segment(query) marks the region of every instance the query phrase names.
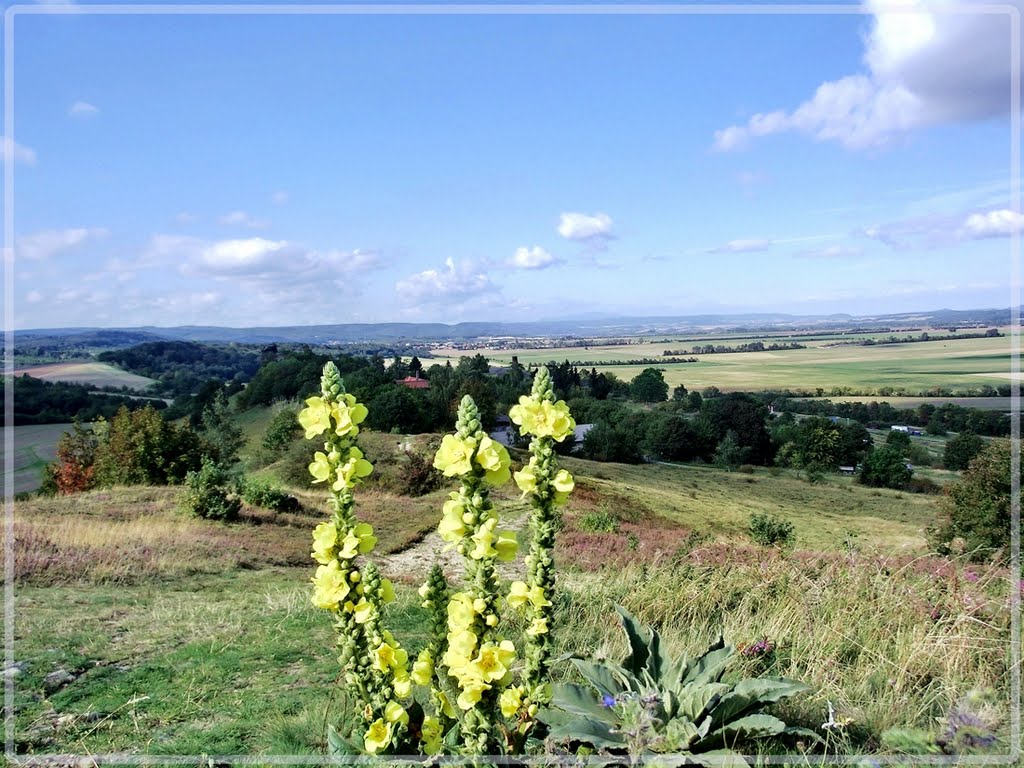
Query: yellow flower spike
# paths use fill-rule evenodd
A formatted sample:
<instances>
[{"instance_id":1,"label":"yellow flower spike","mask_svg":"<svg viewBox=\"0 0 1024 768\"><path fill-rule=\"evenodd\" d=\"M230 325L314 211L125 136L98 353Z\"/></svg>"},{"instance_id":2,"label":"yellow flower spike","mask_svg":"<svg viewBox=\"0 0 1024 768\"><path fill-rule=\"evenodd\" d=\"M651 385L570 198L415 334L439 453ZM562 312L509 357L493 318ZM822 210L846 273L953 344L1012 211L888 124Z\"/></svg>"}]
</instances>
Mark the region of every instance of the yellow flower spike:
<instances>
[{"instance_id":1,"label":"yellow flower spike","mask_svg":"<svg viewBox=\"0 0 1024 768\"><path fill-rule=\"evenodd\" d=\"M524 435L529 434L539 437L552 437L556 442L560 442L574 432L576 426L566 403L561 400L553 404L545 400L538 400L529 395L520 396L519 403L510 410L509 415L512 421L521 427L520 432Z\"/></svg>"},{"instance_id":2,"label":"yellow flower spike","mask_svg":"<svg viewBox=\"0 0 1024 768\"><path fill-rule=\"evenodd\" d=\"M418 656L413 668L411 675L412 681L418 685L425 686L430 684L433 675L434 667L433 660L428 650L424 649Z\"/></svg>"},{"instance_id":3,"label":"yellow flower spike","mask_svg":"<svg viewBox=\"0 0 1024 768\"><path fill-rule=\"evenodd\" d=\"M476 448L476 440L472 438L462 439L456 435L446 434L442 439L442 443L435 456L433 466L440 471L447 477L467 474L472 471L472 458Z\"/></svg>"},{"instance_id":4,"label":"yellow flower spike","mask_svg":"<svg viewBox=\"0 0 1024 768\"><path fill-rule=\"evenodd\" d=\"M456 633L449 633L448 638L449 646L444 655L443 662L452 674L456 674L469 663L475 653L477 638L473 632L467 630Z\"/></svg>"},{"instance_id":5,"label":"yellow flower spike","mask_svg":"<svg viewBox=\"0 0 1024 768\"><path fill-rule=\"evenodd\" d=\"M486 683L473 681L465 686L457 699L457 704L462 710L467 711L473 708L480 700L484 691L488 690L492 687Z\"/></svg>"},{"instance_id":6,"label":"yellow flower spike","mask_svg":"<svg viewBox=\"0 0 1024 768\"><path fill-rule=\"evenodd\" d=\"M426 599L430 591L430 582L426 582L417 590L420 597Z\"/></svg>"},{"instance_id":7,"label":"yellow flower spike","mask_svg":"<svg viewBox=\"0 0 1024 768\"><path fill-rule=\"evenodd\" d=\"M498 534L497 542L494 545L498 559L502 561L509 562L515 559L518 549L518 544L515 533L510 531L503 531Z\"/></svg>"},{"instance_id":8,"label":"yellow flower spike","mask_svg":"<svg viewBox=\"0 0 1024 768\"><path fill-rule=\"evenodd\" d=\"M473 609L476 614L479 614L486 610L487 605L486 601L482 598L477 598L473 600Z\"/></svg>"},{"instance_id":9,"label":"yellow flower spike","mask_svg":"<svg viewBox=\"0 0 1024 768\"><path fill-rule=\"evenodd\" d=\"M395 677L393 688L397 697L401 698L407 698L411 695L412 687L412 681L409 675L407 674L403 677Z\"/></svg>"},{"instance_id":10,"label":"yellow flower spike","mask_svg":"<svg viewBox=\"0 0 1024 768\"><path fill-rule=\"evenodd\" d=\"M499 621L497 615L493 614L488 614L485 618L485 624L489 627L496 627Z\"/></svg>"},{"instance_id":11,"label":"yellow flower spike","mask_svg":"<svg viewBox=\"0 0 1024 768\"><path fill-rule=\"evenodd\" d=\"M372 473L373 469L372 465L364 459L358 449L353 448L347 461L337 469L337 479L332 486L334 490L339 491L353 487L358 481ZM358 456L351 454L358 452Z\"/></svg>"},{"instance_id":12,"label":"yellow flower spike","mask_svg":"<svg viewBox=\"0 0 1024 768\"><path fill-rule=\"evenodd\" d=\"M357 523L353 529L353 533L359 538L358 550L360 554L366 554L370 552L377 542L377 538L373 534L373 530L372 526L366 523Z\"/></svg>"},{"instance_id":13,"label":"yellow flower spike","mask_svg":"<svg viewBox=\"0 0 1024 768\"><path fill-rule=\"evenodd\" d=\"M386 704L384 714L384 719L388 722L394 724L400 724L404 725L408 723L409 719L409 715L405 709L400 703L392 700Z\"/></svg>"},{"instance_id":14,"label":"yellow flower spike","mask_svg":"<svg viewBox=\"0 0 1024 768\"><path fill-rule=\"evenodd\" d=\"M515 581L510 586L510 590L506 600L507 605L512 608L518 608L525 604L529 599L529 588L525 582L519 581Z\"/></svg>"},{"instance_id":15,"label":"yellow flower spike","mask_svg":"<svg viewBox=\"0 0 1024 768\"><path fill-rule=\"evenodd\" d=\"M462 630L470 626L475 619L475 614L472 598L465 593L457 592L450 597L447 609L449 629L454 632Z\"/></svg>"},{"instance_id":16,"label":"yellow flower spike","mask_svg":"<svg viewBox=\"0 0 1024 768\"><path fill-rule=\"evenodd\" d=\"M313 482L323 482L329 479L332 472L332 466L326 454L318 451L314 455L314 461L308 465L308 469L313 478Z\"/></svg>"},{"instance_id":17,"label":"yellow flower spike","mask_svg":"<svg viewBox=\"0 0 1024 768\"><path fill-rule=\"evenodd\" d=\"M499 697L499 704L502 714L507 718L511 718L515 716L522 704L523 689L519 687L512 687L503 691Z\"/></svg>"},{"instance_id":18,"label":"yellow flower spike","mask_svg":"<svg viewBox=\"0 0 1024 768\"><path fill-rule=\"evenodd\" d=\"M442 691L436 691L436 693L441 712L447 717L454 720L457 716L457 712L446 694Z\"/></svg>"},{"instance_id":19,"label":"yellow flower spike","mask_svg":"<svg viewBox=\"0 0 1024 768\"><path fill-rule=\"evenodd\" d=\"M459 494L453 492L443 506L443 514L442 519L438 527L438 531L443 540L456 544L465 535L466 529L463 517L465 506L459 501Z\"/></svg>"},{"instance_id":20,"label":"yellow flower spike","mask_svg":"<svg viewBox=\"0 0 1024 768\"><path fill-rule=\"evenodd\" d=\"M506 640L499 645L492 643L486 643L481 647L478 655L471 663L474 676L488 683L498 681L505 677L509 670L509 666L515 658L515 651L514 646L511 642Z\"/></svg>"},{"instance_id":21,"label":"yellow flower spike","mask_svg":"<svg viewBox=\"0 0 1024 768\"><path fill-rule=\"evenodd\" d=\"M315 527L313 533L313 548L310 556L319 563L326 565L335 559L335 547L337 540L337 530L333 522L323 522Z\"/></svg>"},{"instance_id":22,"label":"yellow flower spike","mask_svg":"<svg viewBox=\"0 0 1024 768\"><path fill-rule=\"evenodd\" d=\"M524 496L530 494L536 493L537 489L536 462L535 456L522 470L518 471L514 474L515 481Z\"/></svg>"},{"instance_id":23,"label":"yellow flower spike","mask_svg":"<svg viewBox=\"0 0 1024 768\"><path fill-rule=\"evenodd\" d=\"M390 743L392 732L392 724L385 723L383 719L379 718L371 724L364 736L364 746L366 751L370 754L375 754L386 747Z\"/></svg>"},{"instance_id":24,"label":"yellow flower spike","mask_svg":"<svg viewBox=\"0 0 1024 768\"><path fill-rule=\"evenodd\" d=\"M358 603L353 606L352 612L354 616L354 619L357 624L363 624L369 619L373 611L373 606L364 599L363 597Z\"/></svg>"},{"instance_id":25,"label":"yellow flower spike","mask_svg":"<svg viewBox=\"0 0 1024 768\"><path fill-rule=\"evenodd\" d=\"M474 559L482 559L494 557L497 553L493 546L495 539L494 530L497 524L497 518L490 518L481 525L471 538L476 546L469 552L469 556Z\"/></svg>"},{"instance_id":26,"label":"yellow flower spike","mask_svg":"<svg viewBox=\"0 0 1024 768\"><path fill-rule=\"evenodd\" d=\"M307 407L298 414L298 421L305 431L305 438L309 439L321 434L331 427L330 421L331 411L330 405L319 396L306 399Z\"/></svg>"},{"instance_id":27,"label":"yellow flower spike","mask_svg":"<svg viewBox=\"0 0 1024 768\"><path fill-rule=\"evenodd\" d=\"M556 504L565 504L569 495L575 488L575 483L571 474L567 471L563 469L558 471L552 481L551 486L554 491L554 500Z\"/></svg>"},{"instance_id":28,"label":"yellow flower spike","mask_svg":"<svg viewBox=\"0 0 1024 768\"><path fill-rule=\"evenodd\" d=\"M536 608L546 607L553 604L546 597L543 587L537 585L529 589L528 598L532 605Z\"/></svg>"},{"instance_id":29,"label":"yellow flower spike","mask_svg":"<svg viewBox=\"0 0 1024 768\"><path fill-rule=\"evenodd\" d=\"M526 631L527 634L535 637L542 634L546 634L548 632L547 619L546 617L535 617L531 625Z\"/></svg>"},{"instance_id":30,"label":"yellow flower spike","mask_svg":"<svg viewBox=\"0 0 1024 768\"><path fill-rule=\"evenodd\" d=\"M381 643L372 653L372 667L377 670L383 672L390 670L395 663L395 649L390 645L386 643Z\"/></svg>"},{"instance_id":31,"label":"yellow flower spike","mask_svg":"<svg viewBox=\"0 0 1024 768\"><path fill-rule=\"evenodd\" d=\"M389 579L382 579L381 581L380 594L382 603L387 604L392 602L396 599L393 584Z\"/></svg>"},{"instance_id":32,"label":"yellow flower spike","mask_svg":"<svg viewBox=\"0 0 1024 768\"><path fill-rule=\"evenodd\" d=\"M421 728L423 752L429 755L440 753L442 746L442 727L440 722L436 717L429 715L425 715Z\"/></svg>"},{"instance_id":33,"label":"yellow flower spike","mask_svg":"<svg viewBox=\"0 0 1024 768\"><path fill-rule=\"evenodd\" d=\"M347 575L342 569L337 560L333 560L329 563L320 565L312 579L314 590L312 602L316 607L331 610L338 610L338 604L342 602L348 594L350 589L347 579Z\"/></svg>"},{"instance_id":34,"label":"yellow flower spike","mask_svg":"<svg viewBox=\"0 0 1024 768\"><path fill-rule=\"evenodd\" d=\"M334 404L332 414L336 423L335 432L339 437L354 436L358 433L358 425L366 418L368 412L365 406L356 402L353 396L346 394L344 402Z\"/></svg>"},{"instance_id":35,"label":"yellow flower spike","mask_svg":"<svg viewBox=\"0 0 1024 768\"><path fill-rule=\"evenodd\" d=\"M501 485L508 481L511 475L509 470L510 458L506 449L503 445L493 440L488 436L483 436L475 456L476 463L485 470L485 481L494 486Z\"/></svg>"}]
</instances>

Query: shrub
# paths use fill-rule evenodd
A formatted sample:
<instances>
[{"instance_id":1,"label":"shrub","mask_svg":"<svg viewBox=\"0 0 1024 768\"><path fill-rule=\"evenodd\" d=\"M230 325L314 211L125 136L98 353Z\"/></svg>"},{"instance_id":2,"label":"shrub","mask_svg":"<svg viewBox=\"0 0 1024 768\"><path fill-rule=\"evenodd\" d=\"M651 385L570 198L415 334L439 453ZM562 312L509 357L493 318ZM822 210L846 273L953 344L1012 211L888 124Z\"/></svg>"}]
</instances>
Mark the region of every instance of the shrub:
<instances>
[{"instance_id":1,"label":"shrub","mask_svg":"<svg viewBox=\"0 0 1024 768\"><path fill-rule=\"evenodd\" d=\"M240 500L229 492L233 484L230 474L208 459L204 459L201 469L187 473L185 480L185 489L180 502L181 508L190 515L204 519L231 521L237 519L241 504Z\"/></svg>"},{"instance_id":2,"label":"shrub","mask_svg":"<svg viewBox=\"0 0 1024 768\"><path fill-rule=\"evenodd\" d=\"M750 464L743 464L738 467L737 471L744 474L753 474L755 471L755 467Z\"/></svg>"},{"instance_id":3,"label":"shrub","mask_svg":"<svg viewBox=\"0 0 1024 768\"><path fill-rule=\"evenodd\" d=\"M577 526L580 530L589 533L615 533L618 531L619 521L605 506L597 510L589 512L580 517L578 521Z\"/></svg>"},{"instance_id":4,"label":"shrub","mask_svg":"<svg viewBox=\"0 0 1024 768\"><path fill-rule=\"evenodd\" d=\"M291 512L299 510L301 506L297 498L263 480L252 478L239 482L239 492L243 500L248 504L277 512Z\"/></svg>"},{"instance_id":5,"label":"shrub","mask_svg":"<svg viewBox=\"0 0 1024 768\"><path fill-rule=\"evenodd\" d=\"M929 478L921 477L912 477L906 486L906 490L911 493L926 494L938 494L942 492L942 487Z\"/></svg>"},{"instance_id":6,"label":"shrub","mask_svg":"<svg viewBox=\"0 0 1024 768\"><path fill-rule=\"evenodd\" d=\"M417 453L411 451L406 453L406 458L401 467L402 471L399 492L404 495L415 497L423 496L432 492L441 487L443 479L442 475L434 468L430 460Z\"/></svg>"},{"instance_id":7,"label":"shrub","mask_svg":"<svg viewBox=\"0 0 1024 768\"><path fill-rule=\"evenodd\" d=\"M948 470L961 471L966 470L971 462L985 448L985 441L977 435L969 432L963 432L949 440L945 447L943 458L943 464Z\"/></svg>"},{"instance_id":8,"label":"shrub","mask_svg":"<svg viewBox=\"0 0 1024 768\"><path fill-rule=\"evenodd\" d=\"M279 456L300 435L302 431L297 421L297 409L289 405L280 408L274 415L268 425L262 441L261 447L273 456Z\"/></svg>"},{"instance_id":9,"label":"shrub","mask_svg":"<svg viewBox=\"0 0 1024 768\"><path fill-rule=\"evenodd\" d=\"M792 545L795 541L795 528L792 522L767 513L756 513L750 518L749 529L750 535L753 541L764 546L772 546L787 547Z\"/></svg>"},{"instance_id":10,"label":"shrub","mask_svg":"<svg viewBox=\"0 0 1024 768\"><path fill-rule=\"evenodd\" d=\"M961 539L973 560L979 561L995 557L1005 560L1008 556L1011 528L1010 504L1011 484L1011 452L1009 440L991 442L983 452L973 459L961 479L948 487L944 504L946 519L938 529L932 532L932 540L942 554L948 552L953 539Z\"/></svg>"},{"instance_id":11,"label":"shrub","mask_svg":"<svg viewBox=\"0 0 1024 768\"><path fill-rule=\"evenodd\" d=\"M886 446L868 454L864 459L861 471L857 480L862 484L873 487L883 487L897 489L905 487L912 477L912 470L908 468L900 451L890 446Z\"/></svg>"}]
</instances>

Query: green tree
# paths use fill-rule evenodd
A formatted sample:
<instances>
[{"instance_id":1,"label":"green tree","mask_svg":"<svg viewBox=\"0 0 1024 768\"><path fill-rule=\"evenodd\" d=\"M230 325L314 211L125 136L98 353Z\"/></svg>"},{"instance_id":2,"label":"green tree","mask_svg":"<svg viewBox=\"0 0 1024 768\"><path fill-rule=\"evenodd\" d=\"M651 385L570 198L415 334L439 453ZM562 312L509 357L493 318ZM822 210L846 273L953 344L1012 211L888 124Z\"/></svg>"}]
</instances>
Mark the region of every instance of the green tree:
<instances>
[{"instance_id":1,"label":"green tree","mask_svg":"<svg viewBox=\"0 0 1024 768\"><path fill-rule=\"evenodd\" d=\"M970 463L962 478L949 486L944 502L945 520L932 537L942 552L948 552L953 539L962 539L965 548L976 561L994 558L1004 561L1008 560L1011 528L1011 475L1012 457L1010 441L999 440L990 442ZM1017 467L1024 471L1024 460Z\"/></svg>"},{"instance_id":2,"label":"green tree","mask_svg":"<svg viewBox=\"0 0 1024 768\"><path fill-rule=\"evenodd\" d=\"M262 441L262 447L273 455L277 455L283 452L302 432L297 420L298 410L291 406L282 406L276 412L268 425Z\"/></svg>"},{"instance_id":3,"label":"green tree","mask_svg":"<svg viewBox=\"0 0 1024 768\"><path fill-rule=\"evenodd\" d=\"M672 393L672 400L675 402L687 402L688 393L687 388L681 384L673 388Z\"/></svg>"},{"instance_id":4,"label":"green tree","mask_svg":"<svg viewBox=\"0 0 1024 768\"><path fill-rule=\"evenodd\" d=\"M199 470L204 455L203 442L198 434L185 425L177 427L163 420L154 409L148 407L131 412L122 407L111 421L106 436L96 450L94 482L99 486L126 485L162 485L180 483L189 471Z\"/></svg>"},{"instance_id":5,"label":"green tree","mask_svg":"<svg viewBox=\"0 0 1024 768\"><path fill-rule=\"evenodd\" d=\"M233 420L230 407L223 391L204 408L201 419L201 426L199 433L208 446L207 453L214 462L228 469L239 461L239 452L246 442L243 431Z\"/></svg>"},{"instance_id":6,"label":"green tree","mask_svg":"<svg viewBox=\"0 0 1024 768\"><path fill-rule=\"evenodd\" d=\"M791 461L794 466L812 473L817 473L835 470L838 465L841 441L838 427L828 419L819 417L812 417L801 422L795 432L795 438Z\"/></svg>"},{"instance_id":7,"label":"green tree","mask_svg":"<svg viewBox=\"0 0 1024 768\"><path fill-rule=\"evenodd\" d=\"M647 403L662 402L668 399L668 385L665 381L662 372L654 368L646 368L631 381L630 388L630 394L633 400Z\"/></svg>"},{"instance_id":8,"label":"green tree","mask_svg":"<svg viewBox=\"0 0 1024 768\"><path fill-rule=\"evenodd\" d=\"M424 412L426 403L416 393L404 386L395 383L379 389L370 403L367 425L373 429L381 431L391 431L396 429L403 433L418 433L424 430Z\"/></svg>"},{"instance_id":9,"label":"green tree","mask_svg":"<svg viewBox=\"0 0 1024 768\"><path fill-rule=\"evenodd\" d=\"M981 453L985 446L985 442L981 437L970 432L962 432L948 441L943 454L943 463L946 469L957 471L966 470L974 458Z\"/></svg>"},{"instance_id":10,"label":"green tree","mask_svg":"<svg viewBox=\"0 0 1024 768\"><path fill-rule=\"evenodd\" d=\"M408 366L410 374L416 377L421 377L423 367L421 362L417 356L413 356Z\"/></svg>"},{"instance_id":11,"label":"green tree","mask_svg":"<svg viewBox=\"0 0 1024 768\"><path fill-rule=\"evenodd\" d=\"M862 484L874 487L884 487L898 489L905 487L912 477L912 471L907 465L900 451L890 446L886 446L868 454L864 459L862 468L857 480Z\"/></svg>"},{"instance_id":12,"label":"green tree","mask_svg":"<svg viewBox=\"0 0 1024 768\"><path fill-rule=\"evenodd\" d=\"M911 439L908 433L897 430L891 430L886 437L885 444L890 447L901 452L901 455L905 455L910 448L912 443Z\"/></svg>"},{"instance_id":13,"label":"green tree","mask_svg":"<svg viewBox=\"0 0 1024 768\"><path fill-rule=\"evenodd\" d=\"M731 469L747 462L748 457L750 453L749 449L741 445L735 431L729 431L719 443L714 455L714 463L720 467Z\"/></svg>"}]
</instances>

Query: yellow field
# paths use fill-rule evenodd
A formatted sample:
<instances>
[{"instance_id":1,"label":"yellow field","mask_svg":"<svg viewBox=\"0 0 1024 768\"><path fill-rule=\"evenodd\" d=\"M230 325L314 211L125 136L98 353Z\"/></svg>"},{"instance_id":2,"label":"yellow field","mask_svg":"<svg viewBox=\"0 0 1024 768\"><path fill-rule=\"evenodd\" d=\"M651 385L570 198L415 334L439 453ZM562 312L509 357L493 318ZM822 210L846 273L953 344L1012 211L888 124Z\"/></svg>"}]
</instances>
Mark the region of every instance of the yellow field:
<instances>
[{"instance_id":1,"label":"yellow field","mask_svg":"<svg viewBox=\"0 0 1024 768\"><path fill-rule=\"evenodd\" d=\"M943 387L956 392L988 385L996 386L1010 382L1010 337L1000 337L881 345L825 347L826 341L807 342L807 348L783 351L694 355L699 362L659 365L670 385L683 384L692 390L715 386L722 390L794 389L814 392L815 388L849 387L855 390L875 392L884 386L915 393ZM508 364L515 355L523 365L563 360L602 363L593 367L628 381L649 365L607 365L616 361L662 357L665 350L689 349L695 342L661 342L624 345L498 350L477 349L444 351L448 357L429 358L427 365L451 359L455 365L462 356L482 353L495 364ZM733 345L744 340L738 340L718 343Z\"/></svg>"}]
</instances>

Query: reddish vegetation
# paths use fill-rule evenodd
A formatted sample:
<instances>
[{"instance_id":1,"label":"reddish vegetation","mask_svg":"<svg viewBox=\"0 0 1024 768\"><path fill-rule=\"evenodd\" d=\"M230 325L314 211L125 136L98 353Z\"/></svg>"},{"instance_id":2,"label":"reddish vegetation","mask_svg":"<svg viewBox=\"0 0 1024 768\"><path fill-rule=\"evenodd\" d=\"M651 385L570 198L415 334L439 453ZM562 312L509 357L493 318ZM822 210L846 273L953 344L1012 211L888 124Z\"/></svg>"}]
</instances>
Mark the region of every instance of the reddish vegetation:
<instances>
[{"instance_id":1,"label":"reddish vegetation","mask_svg":"<svg viewBox=\"0 0 1024 768\"><path fill-rule=\"evenodd\" d=\"M620 567L631 562L652 562L673 554L687 543L691 531L660 519L656 525L622 522L617 533L590 533L569 529L560 533L556 539L556 561L588 570L598 570L605 567Z\"/></svg>"}]
</instances>

